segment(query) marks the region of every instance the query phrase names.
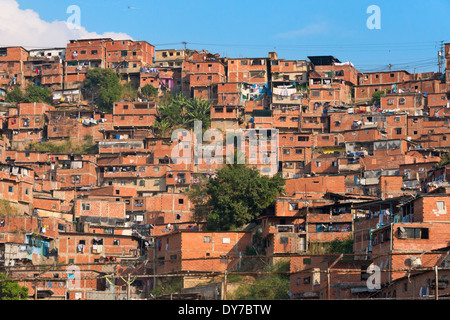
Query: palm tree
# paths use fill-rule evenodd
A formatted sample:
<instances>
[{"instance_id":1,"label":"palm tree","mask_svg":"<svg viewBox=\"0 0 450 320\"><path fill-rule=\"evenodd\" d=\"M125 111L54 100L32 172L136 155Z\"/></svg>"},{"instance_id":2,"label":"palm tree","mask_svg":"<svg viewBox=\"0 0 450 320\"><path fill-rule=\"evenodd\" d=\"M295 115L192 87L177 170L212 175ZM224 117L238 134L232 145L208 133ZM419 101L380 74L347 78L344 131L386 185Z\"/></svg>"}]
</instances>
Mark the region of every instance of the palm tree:
<instances>
[{"instance_id":1,"label":"palm tree","mask_svg":"<svg viewBox=\"0 0 450 320\"><path fill-rule=\"evenodd\" d=\"M168 133L171 126L168 120L164 119L158 120L159 119L155 120L153 127L157 136L162 137L167 137L167 133Z\"/></svg>"},{"instance_id":2,"label":"palm tree","mask_svg":"<svg viewBox=\"0 0 450 320\"><path fill-rule=\"evenodd\" d=\"M188 101L186 105L187 112L187 116L188 120L187 121L188 126L192 128L195 121L201 121L203 129L207 129L210 124L210 107L211 109L210 103L206 100L195 98Z\"/></svg>"}]
</instances>

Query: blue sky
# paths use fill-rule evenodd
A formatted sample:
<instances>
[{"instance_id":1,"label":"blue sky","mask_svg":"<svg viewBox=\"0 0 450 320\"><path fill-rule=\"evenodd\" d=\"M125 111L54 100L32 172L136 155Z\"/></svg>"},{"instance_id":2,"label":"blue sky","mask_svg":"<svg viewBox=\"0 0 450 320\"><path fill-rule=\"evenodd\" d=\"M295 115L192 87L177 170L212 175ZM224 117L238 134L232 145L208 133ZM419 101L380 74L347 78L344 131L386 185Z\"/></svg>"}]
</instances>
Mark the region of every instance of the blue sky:
<instances>
[{"instance_id":1,"label":"blue sky","mask_svg":"<svg viewBox=\"0 0 450 320\"><path fill-rule=\"evenodd\" d=\"M135 40L144 40L156 46L156 49L182 48L185 40L189 49L203 49L229 57L266 57L269 51L276 51L281 59L306 59L308 55L332 55L342 61L350 61L361 71L385 71L391 63L393 69L405 69L412 72L437 71L437 52L441 41L450 42L450 0L412 1L351 0L339 1L320 0L312 1L249 1L245 0L235 1L178 0L166 1L144 0L17 0L21 10L31 9L37 13L41 19L48 22L68 20L67 8L71 5L77 5L81 11L81 24L86 30L100 34L107 32L125 33ZM371 4L380 7L381 29L367 29L366 21L372 15L366 11Z\"/></svg>"}]
</instances>

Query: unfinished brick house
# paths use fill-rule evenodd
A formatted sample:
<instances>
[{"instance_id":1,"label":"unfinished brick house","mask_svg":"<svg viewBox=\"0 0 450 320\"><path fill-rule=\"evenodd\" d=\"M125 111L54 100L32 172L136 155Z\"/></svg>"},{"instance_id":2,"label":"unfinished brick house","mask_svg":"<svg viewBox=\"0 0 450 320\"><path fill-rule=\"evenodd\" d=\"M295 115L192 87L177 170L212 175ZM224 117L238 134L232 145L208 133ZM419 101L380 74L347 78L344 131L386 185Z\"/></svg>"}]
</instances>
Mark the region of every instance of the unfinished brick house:
<instances>
[{"instance_id":1,"label":"unfinished brick house","mask_svg":"<svg viewBox=\"0 0 450 320\"><path fill-rule=\"evenodd\" d=\"M407 196L369 202L355 207L365 212L365 218L361 217L355 224L355 252L372 253L379 256L372 261L382 269L407 269L403 271L382 272L381 279L383 284L405 276L408 272L408 268L434 267L440 257L438 253L434 254L430 251L439 249L448 244L448 237L445 233L446 209L448 205L448 194L423 194L417 197Z\"/></svg>"},{"instance_id":2,"label":"unfinished brick house","mask_svg":"<svg viewBox=\"0 0 450 320\"><path fill-rule=\"evenodd\" d=\"M271 85L272 83L272 102L271 107L275 110L279 110L283 111L287 109L292 110L304 110L308 105L307 99L308 97L307 89L308 75L308 64L306 61L278 59L278 55L274 52L269 53L270 59Z\"/></svg>"},{"instance_id":3,"label":"unfinished brick house","mask_svg":"<svg viewBox=\"0 0 450 320\"><path fill-rule=\"evenodd\" d=\"M222 130L231 129L238 129L245 121L245 107L248 102L250 88L249 84L237 82L222 82L217 85L217 103L211 109L211 128L217 128Z\"/></svg>"},{"instance_id":4,"label":"unfinished brick house","mask_svg":"<svg viewBox=\"0 0 450 320\"><path fill-rule=\"evenodd\" d=\"M239 258L252 243L252 236L250 232L205 232L177 231L166 235L162 235L155 238L155 246L153 252L149 252L148 256L153 258L153 270L158 274L164 274L178 272L222 272L226 270L238 270L239 266Z\"/></svg>"},{"instance_id":5,"label":"unfinished brick house","mask_svg":"<svg viewBox=\"0 0 450 320\"><path fill-rule=\"evenodd\" d=\"M100 112L88 107L77 107L59 108L47 111L48 118L47 135L47 140L58 140L71 139L75 143L86 143L87 138L92 139L93 142L97 141L103 138L104 132L113 128L113 115Z\"/></svg>"},{"instance_id":6,"label":"unfinished brick house","mask_svg":"<svg viewBox=\"0 0 450 320\"><path fill-rule=\"evenodd\" d=\"M377 296L381 298L412 299L439 299L439 297L446 297L449 293L449 277L448 270L443 269L439 270L435 268L448 268L448 247L444 247L428 252L438 258L430 265L434 264L434 270L425 270L421 268L421 264L415 260L415 265L411 267L411 268L406 276L398 278L383 286Z\"/></svg>"},{"instance_id":7,"label":"unfinished brick house","mask_svg":"<svg viewBox=\"0 0 450 320\"><path fill-rule=\"evenodd\" d=\"M50 158L51 164L50 170L45 179L49 181L55 181L59 182L59 189L73 190L82 187L92 187L98 185L98 166L96 162L96 155L80 154L52 154Z\"/></svg>"},{"instance_id":8,"label":"unfinished brick house","mask_svg":"<svg viewBox=\"0 0 450 320\"><path fill-rule=\"evenodd\" d=\"M46 137L46 128L48 120L47 116L47 112L55 108L44 103L21 103L15 107L9 108L8 112L7 121L8 121L6 133L11 143L11 147L15 149L24 149L29 142L38 142Z\"/></svg>"},{"instance_id":9,"label":"unfinished brick house","mask_svg":"<svg viewBox=\"0 0 450 320\"><path fill-rule=\"evenodd\" d=\"M86 76L87 72L90 68L110 68L116 71L122 80L138 84L140 83L140 73L142 68L152 66L155 55L154 46L144 41L120 40L115 40L108 38L103 39L94 39L72 40L67 44L66 51L65 73L64 84L66 89L80 88Z\"/></svg>"},{"instance_id":10,"label":"unfinished brick house","mask_svg":"<svg viewBox=\"0 0 450 320\"><path fill-rule=\"evenodd\" d=\"M366 270L369 265L368 261L355 259L352 257L333 255L327 256L304 255L290 258L291 273L290 278L290 290L293 299L354 299L371 297L373 290L368 289L367 284L367 277Z\"/></svg>"},{"instance_id":11,"label":"unfinished brick house","mask_svg":"<svg viewBox=\"0 0 450 320\"><path fill-rule=\"evenodd\" d=\"M23 89L27 84L25 80L25 63L28 59L29 55L28 51L22 47L2 47L0 50L0 86L1 90L5 93L11 90L16 85Z\"/></svg>"},{"instance_id":12,"label":"unfinished brick house","mask_svg":"<svg viewBox=\"0 0 450 320\"><path fill-rule=\"evenodd\" d=\"M52 90L62 90L64 87L63 79L65 54L65 48L52 48L54 49L34 50L30 50L29 53L28 61L24 63L24 73L26 81L37 85L46 87Z\"/></svg>"},{"instance_id":13,"label":"unfinished brick house","mask_svg":"<svg viewBox=\"0 0 450 320\"><path fill-rule=\"evenodd\" d=\"M35 175L33 170L27 167L14 165L8 165L2 164L2 169L0 172L2 178L2 182L0 185L0 198L6 202L12 213L32 215L33 210L33 202L34 180ZM7 211L3 214L9 213Z\"/></svg>"},{"instance_id":14,"label":"unfinished brick house","mask_svg":"<svg viewBox=\"0 0 450 320\"><path fill-rule=\"evenodd\" d=\"M114 104L113 115L113 125L115 129L129 129L138 130L149 129L152 127L156 117L157 111L156 100L144 102L117 102Z\"/></svg>"},{"instance_id":15,"label":"unfinished brick house","mask_svg":"<svg viewBox=\"0 0 450 320\"><path fill-rule=\"evenodd\" d=\"M226 66L221 59L214 59L202 60L184 61L182 72L183 83L189 83L189 88L184 87L185 93L188 89L188 96L195 98L200 98L204 100L208 100L210 103L215 104L218 102L218 85L221 83L226 82L227 78L226 72L225 70Z\"/></svg>"},{"instance_id":16,"label":"unfinished brick house","mask_svg":"<svg viewBox=\"0 0 450 320\"><path fill-rule=\"evenodd\" d=\"M395 71L381 72L367 73L363 73L360 77L359 83L355 87L355 102L359 103L371 100L374 93L380 91L384 91L389 92L394 89L400 84L409 81L413 79L413 75L408 72L404 70L397 70Z\"/></svg>"}]
</instances>

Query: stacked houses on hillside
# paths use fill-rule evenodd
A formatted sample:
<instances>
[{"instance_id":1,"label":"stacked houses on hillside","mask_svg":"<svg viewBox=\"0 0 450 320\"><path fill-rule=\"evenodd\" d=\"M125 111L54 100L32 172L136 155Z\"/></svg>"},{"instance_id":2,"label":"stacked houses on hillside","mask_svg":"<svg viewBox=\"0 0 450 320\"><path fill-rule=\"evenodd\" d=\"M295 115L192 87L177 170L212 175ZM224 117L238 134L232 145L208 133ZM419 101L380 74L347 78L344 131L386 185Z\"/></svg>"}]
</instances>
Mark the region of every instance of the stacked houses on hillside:
<instances>
[{"instance_id":1,"label":"stacked houses on hillside","mask_svg":"<svg viewBox=\"0 0 450 320\"><path fill-rule=\"evenodd\" d=\"M275 51L258 58L228 58L202 50L159 50L145 41L102 39L71 40L65 48L30 50L19 47L0 48L0 101L15 88L37 85L51 89L54 103L2 103L0 154L1 175L0 188L0 270L27 285L31 296L67 299L118 299L130 294L146 298L167 274L183 275L183 286L187 288L201 281L191 274L242 270L247 252L259 242L268 262L289 259L291 268L291 297L295 299L392 298L415 298L450 294L449 273L445 269L435 278L436 267L448 267L450 187L450 164L441 161L450 148L450 44L445 45L446 73L411 74L404 70L362 73L350 62L342 62L333 56L312 56L291 60L280 59ZM157 135L154 128L162 99L167 92L209 101L212 129L256 132L259 140L263 132L276 134L276 144L271 151L276 157L275 170L266 163L255 163L262 174L279 172L286 181L285 190L268 210L243 231L210 232L193 216L194 204L187 194L191 186L213 176L224 165L212 162L174 161L173 150L189 149L197 137L181 134L175 138ZM157 96L149 100L116 101L111 113L98 109L83 86L88 70L108 67L116 72L122 83L131 83L140 89L149 83L158 90ZM315 255L313 249L334 241L351 239L353 255ZM93 148L71 154L37 150L42 142L88 144ZM367 285L371 265L382 273L375 289ZM373 94L382 91L381 99L374 101ZM247 154L249 163L255 155ZM49 270L37 269L44 264Z\"/></svg>"}]
</instances>

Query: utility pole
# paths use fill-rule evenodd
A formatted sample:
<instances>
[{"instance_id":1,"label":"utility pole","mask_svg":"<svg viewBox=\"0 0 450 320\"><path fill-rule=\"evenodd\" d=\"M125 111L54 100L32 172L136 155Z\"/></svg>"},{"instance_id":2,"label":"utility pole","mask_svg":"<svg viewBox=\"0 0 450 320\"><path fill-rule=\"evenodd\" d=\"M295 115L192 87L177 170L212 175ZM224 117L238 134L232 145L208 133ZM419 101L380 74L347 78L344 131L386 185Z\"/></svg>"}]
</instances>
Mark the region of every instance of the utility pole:
<instances>
[{"instance_id":1,"label":"utility pole","mask_svg":"<svg viewBox=\"0 0 450 320\"><path fill-rule=\"evenodd\" d=\"M337 263L343 258L343 254L341 254L327 269L327 300L330 300L331 298L331 276L330 271L336 264Z\"/></svg>"},{"instance_id":2,"label":"utility pole","mask_svg":"<svg viewBox=\"0 0 450 320\"><path fill-rule=\"evenodd\" d=\"M221 299L226 300L227 300L227 270L225 270L224 273L224 283L223 294L223 298Z\"/></svg>"},{"instance_id":3,"label":"utility pole","mask_svg":"<svg viewBox=\"0 0 450 320\"><path fill-rule=\"evenodd\" d=\"M438 267L439 266L435 265L435 300L438 300Z\"/></svg>"},{"instance_id":4,"label":"utility pole","mask_svg":"<svg viewBox=\"0 0 450 320\"><path fill-rule=\"evenodd\" d=\"M130 300L131 293L130 282L131 284L130 279L130 273L128 273L127 276L127 285L126 289L127 288L126 292L127 296L127 300Z\"/></svg>"},{"instance_id":5,"label":"utility pole","mask_svg":"<svg viewBox=\"0 0 450 320\"><path fill-rule=\"evenodd\" d=\"M444 50L444 41L440 41L441 45L440 44L440 49L438 51L438 65L439 73L442 73L443 68Z\"/></svg>"}]
</instances>

